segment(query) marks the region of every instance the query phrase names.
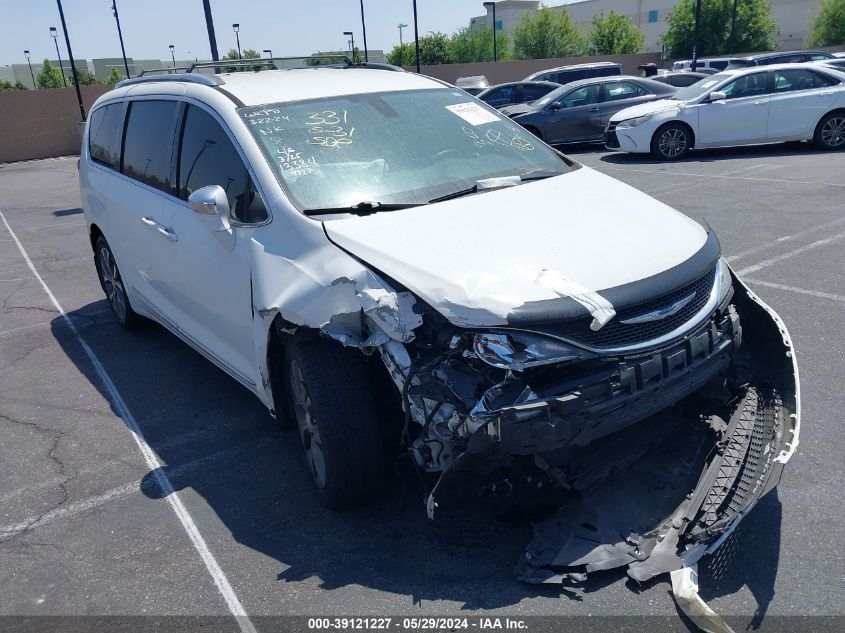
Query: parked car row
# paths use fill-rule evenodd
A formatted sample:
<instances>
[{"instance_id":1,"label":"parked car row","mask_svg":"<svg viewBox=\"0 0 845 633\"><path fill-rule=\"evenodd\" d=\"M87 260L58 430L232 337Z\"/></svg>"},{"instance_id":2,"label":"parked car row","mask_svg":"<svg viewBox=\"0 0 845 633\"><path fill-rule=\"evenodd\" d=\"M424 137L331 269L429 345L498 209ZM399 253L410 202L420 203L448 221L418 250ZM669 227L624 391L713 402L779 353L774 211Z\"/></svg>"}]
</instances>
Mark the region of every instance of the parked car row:
<instances>
[{"instance_id":1,"label":"parked car row","mask_svg":"<svg viewBox=\"0 0 845 633\"><path fill-rule=\"evenodd\" d=\"M622 75L621 65L609 62L565 66L536 72L519 82L496 85L477 93L477 98L498 109L540 139L554 146L570 143L604 142L608 149L637 153L649 153L662 160L680 159L693 149L711 147L811 139L820 148L831 150L845 148L845 59L820 51L793 51L753 55L740 58L714 58L699 60L693 72L690 60L675 62L673 70L646 77Z\"/></svg>"}]
</instances>

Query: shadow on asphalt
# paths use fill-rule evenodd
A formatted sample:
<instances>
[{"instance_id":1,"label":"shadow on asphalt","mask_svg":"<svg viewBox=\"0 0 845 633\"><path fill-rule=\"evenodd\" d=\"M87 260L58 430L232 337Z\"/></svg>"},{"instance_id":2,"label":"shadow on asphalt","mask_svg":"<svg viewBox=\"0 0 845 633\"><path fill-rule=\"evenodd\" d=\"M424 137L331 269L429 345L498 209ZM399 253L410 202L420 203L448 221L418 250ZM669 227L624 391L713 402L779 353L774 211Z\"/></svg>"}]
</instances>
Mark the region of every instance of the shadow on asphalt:
<instances>
[{"instance_id":1,"label":"shadow on asphalt","mask_svg":"<svg viewBox=\"0 0 845 633\"><path fill-rule=\"evenodd\" d=\"M690 163L707 163L718 162L722 160L753 159L809 155L829 154L829 152L816 149L810 142L790 142L765 145L695 150L691 151L685 158L674 161L665 161L656 159L649 154L638 154L619 152L608 153L600 157L601 162L629 165L658 165L663 166Z\"/></svg>"},{"instance_id":2,"label":"shadow on asphalt","mask_svg":"<svg viewBox=\"0 0 845 633\"><path fill-rule=\"evenodd\" d=\"M323 589L355 585L412 597L414 601L454 600L467 610L505 608L531 597L567 598L578 601L624 579L628 588L639 593L668 581L666 577L639 585L625 576L624 569L591 574L587 582L579 587L522 585L512 578L512 570L532 534L529 525L507 525L474 508L432 523L425 518L423 491L414 474L397 469L381 502L353 511L334 513L322 508L307 474L297 433L282 432L258 399L160 326L149 324L131 333L121 329L103 299L69 314L119 390L149 446L157 453L176 490L188 488L201 495L238 543L277 561L277 579L295 582L318 578ZM764 613L773 595L779 548L780 502L770 493L744 521L742 530L735 538L736 562L725 566L716 581L702 580L702 590L708 598L733 593L747 584L758 603L758 613ZM81 373L109 399L90 363L61 318L52 322L53 334ZM142 482L142 491L151 498L163 497L151 471ZM241 560L263 565L261 558L237 554Z\"/></svg>"}]
</instances>

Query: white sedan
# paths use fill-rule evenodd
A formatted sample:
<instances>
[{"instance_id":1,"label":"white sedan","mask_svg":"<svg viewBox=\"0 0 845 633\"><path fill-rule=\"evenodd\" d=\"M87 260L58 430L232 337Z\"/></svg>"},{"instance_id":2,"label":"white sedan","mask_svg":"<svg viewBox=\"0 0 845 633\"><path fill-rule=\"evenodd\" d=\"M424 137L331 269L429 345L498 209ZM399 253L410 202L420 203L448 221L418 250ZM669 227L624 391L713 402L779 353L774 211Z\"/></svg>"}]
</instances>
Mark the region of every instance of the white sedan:
<instances>
[{"instance_id":1,"label":"white sedan","mask_svg":"<svg viewBox=\"0 0 845 633\"><path fill-rule=\"evenodd\" d=\"M835 150L845 148L845 73L821 66L804 64L783 64L723 71L681 90L672 97L635 106L619 111L610 118L605 134L606 148L614 150L636 153L651 153L658 159L675 160L685 156L690 149L803 140L813 140L820 149Z\"/></svg>"}]
</instances>

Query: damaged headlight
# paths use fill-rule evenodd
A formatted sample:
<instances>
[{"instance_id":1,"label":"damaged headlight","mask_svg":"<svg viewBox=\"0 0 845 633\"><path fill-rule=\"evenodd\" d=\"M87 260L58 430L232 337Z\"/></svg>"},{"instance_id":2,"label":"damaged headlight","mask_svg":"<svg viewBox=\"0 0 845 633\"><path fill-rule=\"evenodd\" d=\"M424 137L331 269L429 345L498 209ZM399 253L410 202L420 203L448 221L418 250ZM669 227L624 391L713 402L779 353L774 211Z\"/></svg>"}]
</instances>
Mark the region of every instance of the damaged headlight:
<instances>
[{"instance_id":1,"label":"damaged headlight","mask_svg":"<svg viewBox=\"0 0 845 633\"><path fill-rule=\"evenodd\" d=\"M492 366L503 369L520 370L543 365L569 362L593 356L589 353L556 339L526 332L515 331L507 333L489 332L475 334L472 349L479 359Z\"/></svg>"}]
</instances>

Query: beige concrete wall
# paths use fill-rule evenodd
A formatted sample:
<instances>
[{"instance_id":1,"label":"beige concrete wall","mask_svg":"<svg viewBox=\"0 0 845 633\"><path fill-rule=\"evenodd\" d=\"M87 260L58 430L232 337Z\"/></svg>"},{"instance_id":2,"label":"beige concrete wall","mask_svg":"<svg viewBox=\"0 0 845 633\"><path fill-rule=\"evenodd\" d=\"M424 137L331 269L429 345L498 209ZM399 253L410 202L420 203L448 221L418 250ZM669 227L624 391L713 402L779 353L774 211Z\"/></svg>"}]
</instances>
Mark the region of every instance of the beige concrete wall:
<instances>
[{"instance_id":1,"label":"beige concrete wall","mask_svg":"<svg viewBox=\"0 0 845 633\"><path fill-rule=\"evenodd\" d=\"M77 154L80 150L80 138L77 128L80 117L75 88L67 88L20 91L0 91L0 163ZM82 86L81 90L86 112L99 96L110 90L111 86Z\"/></svg>"},{"instance_id":2,"label":"beige concrete wall","mask_svg":"<svg viewBox=\"0 0 845 633\"><path fill-rule=\"evenodd\" d=\"M636 75L640 73L636 66L645 63L652 63L661 64L660 53L643 53L642 54L602 56L589 57L524 60L501 62L485 62L454 64L425 65L420 68L422 74L438 78L453 84L460 77L479 75L485 75L492 85L505 82L522 80L529 75L538 71L565 65L601 61L609 61L621 63L623 68L623 73Z\"/></svg>"}]
</instances>

